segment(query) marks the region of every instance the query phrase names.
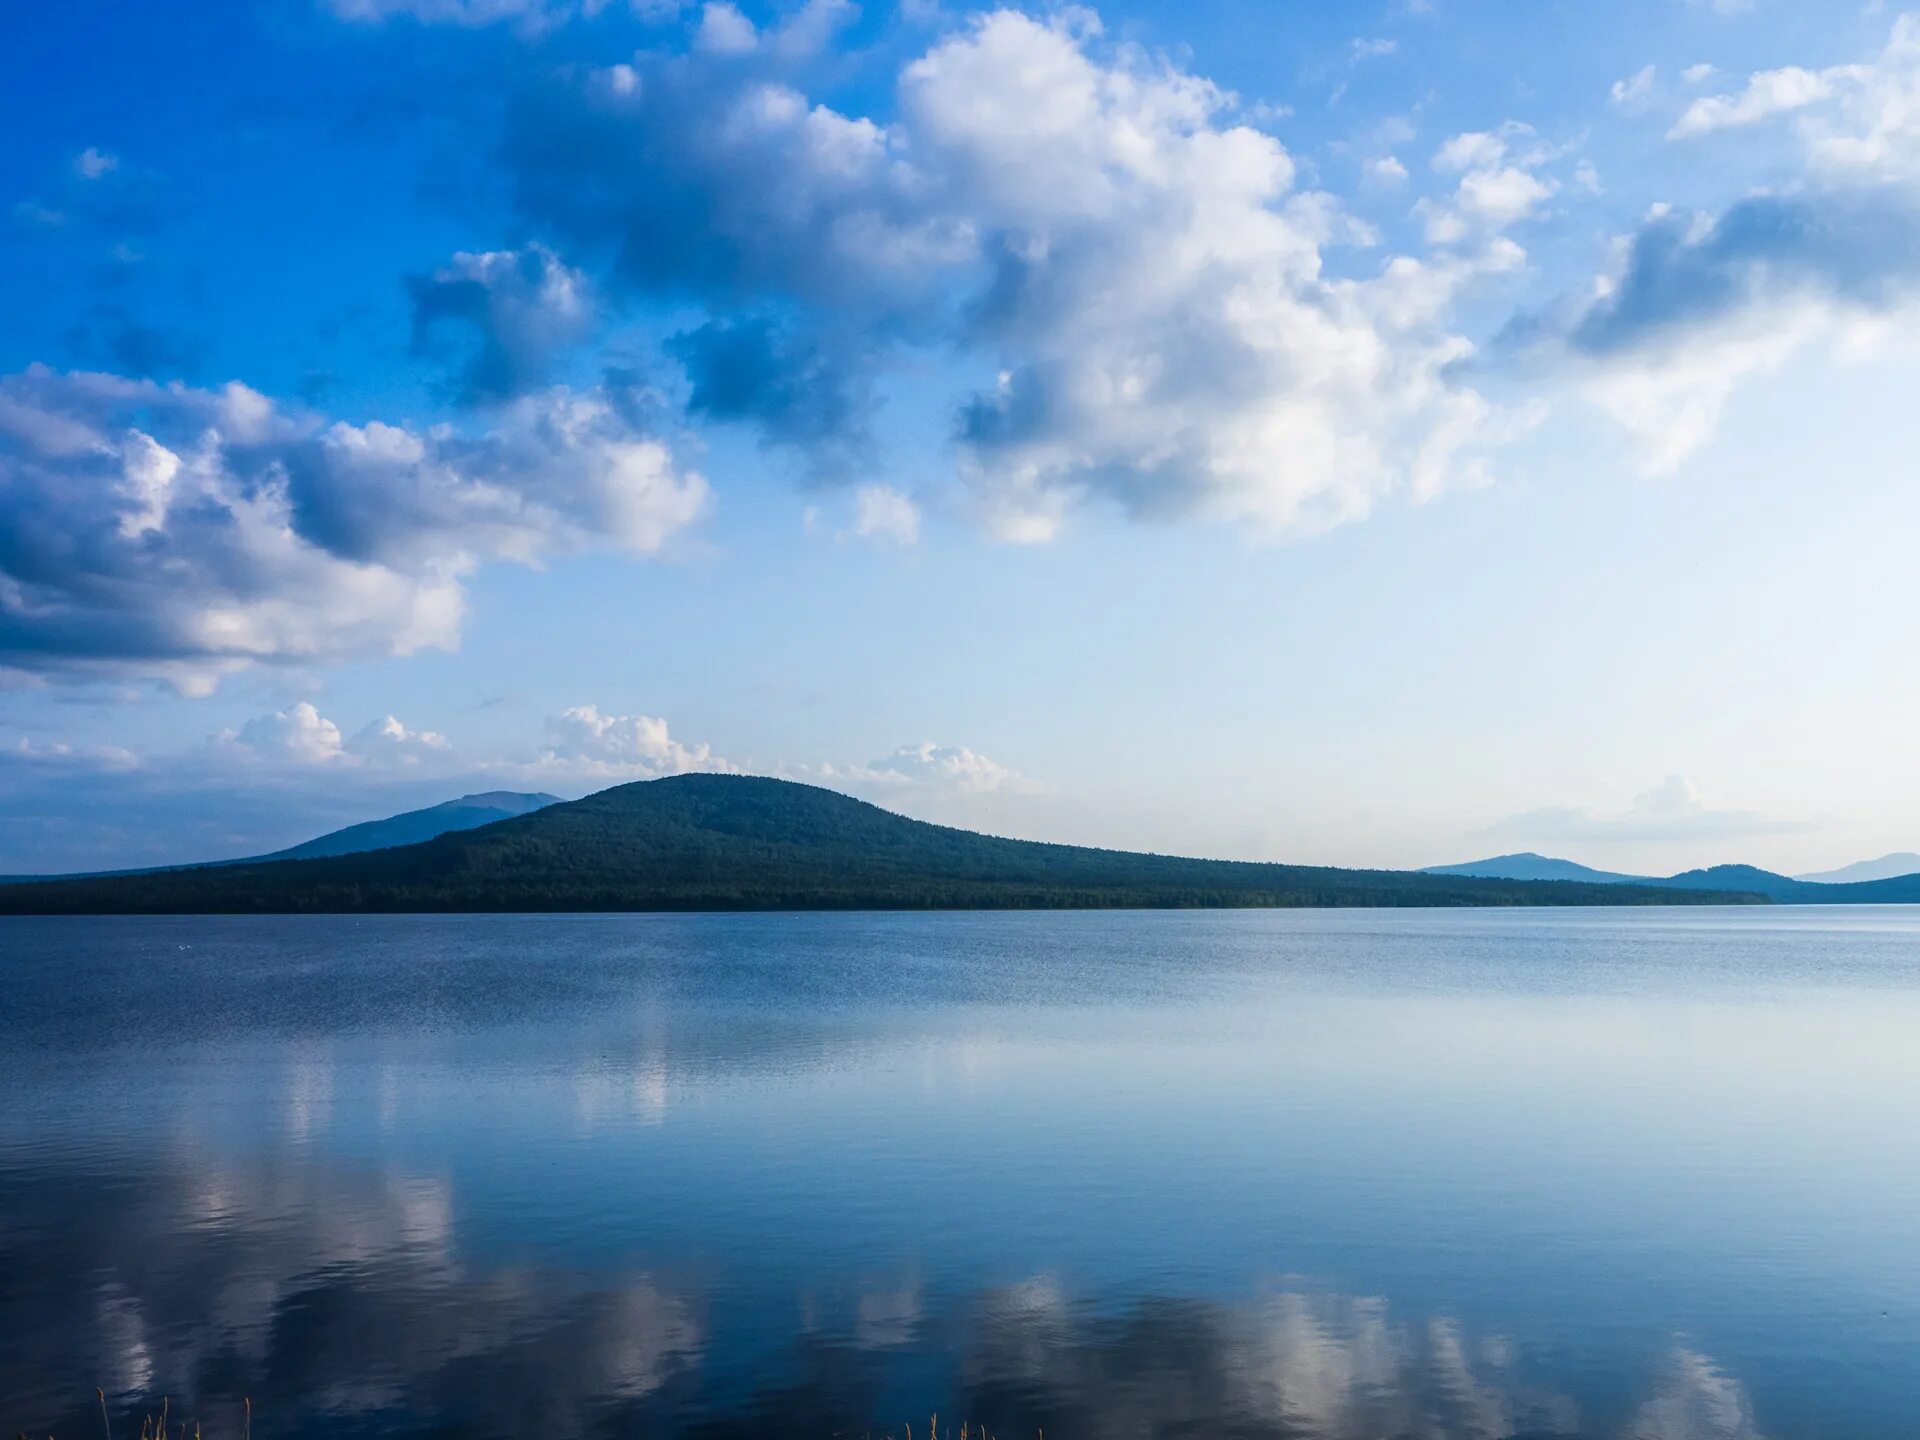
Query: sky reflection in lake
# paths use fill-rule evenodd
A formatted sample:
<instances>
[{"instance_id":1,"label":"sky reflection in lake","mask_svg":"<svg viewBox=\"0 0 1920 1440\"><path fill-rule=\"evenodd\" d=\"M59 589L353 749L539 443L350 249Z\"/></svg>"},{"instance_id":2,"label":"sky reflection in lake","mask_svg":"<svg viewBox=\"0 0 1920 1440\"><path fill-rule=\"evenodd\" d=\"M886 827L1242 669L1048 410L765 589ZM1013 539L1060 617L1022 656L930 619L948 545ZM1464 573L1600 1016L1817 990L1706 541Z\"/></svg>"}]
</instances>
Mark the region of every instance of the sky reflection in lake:
<instances>
[{"instance_id":1,"label":"sky reflection in lake","mask_svg":"<svg viewBox=\"0 0 1920 1440\"><path fill-rule=\"evenodd\" d=\"M1900 912L1666 912L0 921L0 1002L10 1058L0 1100L0 1425L65 1435L97 1433L96 1383L122 1418L166 1394L213 1439L252 1395L262 1434L879 1434L936 1410L1014 1434L1107 1435L1870 1437L1911 1434L1920 1357L1920 1166L1906 1140L1920 1095L1920 924Z\"/></svg>"}]
</instances>

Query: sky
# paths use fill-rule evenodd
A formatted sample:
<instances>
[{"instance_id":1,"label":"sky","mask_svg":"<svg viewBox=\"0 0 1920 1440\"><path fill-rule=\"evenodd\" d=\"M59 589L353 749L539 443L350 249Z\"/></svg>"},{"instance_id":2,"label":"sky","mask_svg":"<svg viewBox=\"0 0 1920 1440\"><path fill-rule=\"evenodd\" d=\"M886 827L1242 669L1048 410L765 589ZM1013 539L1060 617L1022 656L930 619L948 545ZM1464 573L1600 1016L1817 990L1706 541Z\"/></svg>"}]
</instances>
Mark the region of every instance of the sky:
<instances>
[{"instance_id":1,"label":"sky","mask_svg":"<svg viewBox=\"0 0 1920 1440\"><path fill-rule=\"evenodd\" d=\"M1920 13L1846 0L1261 0L978 8L932 0L207 0L190 8L74 0L12 14L0 71L0 872L50 872L240 856L476 789L589 791L683 771L750 771L827 785L919 817L1032 838L1249 859L1406 868L1528 849L1648 874L1734 860L1797 873L1920 846L1920 667L1913 663L1920 525Z\"/></svg>"}]
</instances>

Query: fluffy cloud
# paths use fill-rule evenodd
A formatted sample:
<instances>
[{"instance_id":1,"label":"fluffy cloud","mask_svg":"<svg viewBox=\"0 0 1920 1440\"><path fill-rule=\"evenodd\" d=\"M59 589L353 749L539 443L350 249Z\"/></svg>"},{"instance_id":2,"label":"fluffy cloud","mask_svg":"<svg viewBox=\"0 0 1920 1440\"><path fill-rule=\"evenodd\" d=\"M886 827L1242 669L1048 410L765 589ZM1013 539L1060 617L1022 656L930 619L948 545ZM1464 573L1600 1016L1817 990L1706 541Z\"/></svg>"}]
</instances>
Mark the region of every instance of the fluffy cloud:
<instances>
[{"instance_id":1,"label":"fluffy cloud","mask_svg":"<svg viewBox=\"0 0 1920 1440\"><path fill-rule=\"evenodd\" d=\"M1494 827L1494 832L1544 842L1583 841L1650 842L1720 840L1754 835L1788 833L1811 828L1806 822L1776 819L1748 811L1708 807L1687 779L1677 775L1636 796L1630 806L1618 812L1579 807L1548 807L1514 816Z\"/></svg>"},{"instance_id":2,"label":"fluffy cloud","mask_svg":"<svg viewBox=\"0 0 1920 1440\"><path fill-rule=\"evenodd\" d=\"M610 715L589 704L571 708L547 721L547 739L531 762L514 767L527 774L606 783L694 772L737 773L740 767L713 754L707 744L686 745L671 737L666 720L643 715Z\"/></svg>"},{"instance_id":3,"label":"fluffy cloud","mask_svg":"<svg viewBox=\"0 0 1920 1440\"><path fill-rule=\"evenodd\" d=\"M1795 109L1804 171L1800 184L1739 200L1715 217L1658 207L1636 233L1620 242L1618 267L1567 320L1541 326L1564 341L1582 392L1635 436L1649 473L1671 472L1712 436L1730 396L1749 378L1775 370L1812 345L1846 357L1876 353L1908 327L1920 295L1920 20L1900 19L1884 51L1870 62L1813 72L1792 69L1761 72L1738 94L1697 101L1674 132L1695 136Z\"/></svg>"},{"instance_id":4,"label":"fluffy cloud","mask_svg":"<svg viewBox=\"0 0 1920 1440\"><path fill-rule=\"evenodd\" d=\"M904 746L867 768L871 776L884 782L939 786L965 793L986 793L1015 787L1029 783L1010 768L963 746L942 746L924 741L917 745Z\"/></svg>"},{"instance_id":5,"label":"fluffy cloud","mask_svg":"<svg viewBox=\"0 0 1920 1440\"><path fill-rule=\"evenodd\" d=\"M311 702L300 702L286 709L248 720L237 730L224 730L209 738L208 753L219 760L270 766L329 766L337 768L371 767L376 769L411 768L427 760L451 759L451 746L445 737L432 731L411 730L391 714L372 721L348 740L336 723L320 714Z\"/></svg>"},{"instance_id":6,"label":"fluffy cloud","mask_svg":"<svg viewBox=\"0 0 1920 1440\"><path fill-rule=\"evenodd\" d=\"M1437 150L1432 163L1436 171L1461 175L1454 192L1448 201L1422 200L1415 210L1424 220L1428 241L1438 245L1454 245L1470 238L1503 230L1530 216L1535 209L1558 191L1558 183L1535 172L1553 158L1552 152L1533 142L1533 132L1526 126L1511 123L1499 132L1469 132L1452 137Z\"/></svg>"},{"instance_id":7,"label":"fluffy cloud","mask_svg":"<svg viewBox=\"0 0 1920 1440\"><path fill-rule=\"evenodd\" d=\"M690 386L688 409L694 416L721 421L754 422L768 444L790 446L807 457L817 480L836 480L866 468L871 458L867 419L876 405L862 347L857 338L800 333L794 326L754 317L712 321L668 338L666 349L683 364Z\"/></svg>"},{"instance_id":8,"label":"fluffy cloud","mask_svg":"<svg viewBox=\"0 0 1920 1440\"><path fill-rule=\"evenodd\" d=\"M139 767L140 757L131 751L118 746L74 745L63 742L36 741L26 737L19 737L13 743L0 748L0 766L29 768L39 770L127 771Z\"/></svg>"},{"instance_id":9,"label":"fluffy cloud","mask_svg":"<svg viewBox=\"0 0 1920 1440\"><path fill-rule=\"evenodd\" d=\"M705 52L718 55L736 55L748 53L757 47L759 36L754 23L736 7L725 0L711 0L704 7L695 38L696 47Z\"/></svg>"},{"instance_id":10,"label":"fluffy cloud","mask_svg":"<svg viewBox=\"0 0 1920 1440\"><path fill-rule=\"evenodd\" d=\"M0 380L0 668L43 674L147 674L203 694L223 675L255 662L399 653L454 644L462 615L462 578L484 559L531 560L598 544L649 553L702 513L706 484L678 466L666 443L637 428L622 395L551 390L515 402L484 433L338 422L281 406L238 383L214 390L36 368Z\"/></svg>"},{"instance_id":11,"label":"fluffy cloud","mask_svg":"<svg viewBox=\"0 0 1920 1440\"><path fill-rule=\"evenodd\" d=\"M1853 69L1812 72L1797 66L1753 74L1744 90L1737 95L1703 97L1693 102L1668 133L1671 139L1693 138L1722 130L1754 124L1778 114L1802 108L1832 98Z\"/></svg>"},{"instance_id":12,"label":"fluffy cloud","mask_svg":"<svg viewBox=\"0 0 1920 1440\"><path fill-rule=\"evenodd\" d=\"M1791 112L1797 116L1799 132L1812 168L1833 180L1920 180L1920 15L1900 16L1880 54L1867 61L1813 70L1792 66L1754 73L1739 92L1699 98L1685 111L1670 133L1674 139L1696 138L1727 129L1754 125Z\"/></svg>"},{"instance_id":13,"label":"fluffy cloud","mask_svg":"<svg viewBox=\"0 0 1920 1440\"><path fill-rule=\"evenodd\" d=\"M1432 490L1475 469L1487 406L1455 376L1470 346L1444 326L1457 289L1515 261L1512 248L1469 251L1469 261L1389 258L1358 279L1329 275L1324 252L1369 237L1326 195L1296 188L1294 161L1272 136L1230 120L1233 98L1198 76L1102 37L1090 13L1072 9L1047 23L1009 10L981 16L902 69L891 124L839 113L733 60L697 55L563 77L521 99L506 149L524 218L577 254L607 265L613 284L653 296L689 297L736 314L744 298L805 323L706 325L678 342L701 411L757 421L777 440L826 424L859 427L864 376L911 349L956 355L997 378L958 403L959 470L978 514L1000 536L1044 540L1083 502L1099 498L1138 516L1203 515L1272 530L1314 528L1357 517L1394 490ZM1464 176L1459 207L1480 242L1552 191L1528 157ZM760 378L785 367L803 377L796 390ZM807 353L829 345L838 364Z\"/></svg>"},{"instance_id":14,"label":"fluffy cloud","mask_svg":"<svg viewBox=\"0 0 1920 1440\"><path fill-rule=\"evenodd\" d=\"M903 545L914 545L919 537L920 515L918 507L910 497L886 485L866 485L856 491L855 534L863 538Z\"/></svg>"},{"instance_id":15,"label":"fluffy cloud","mask_svg":"<svg viewBox=\"0 0 1920 1440\"><path fill-rule=\"evenodd\" d=\"M585 332L591 313L584 277L544 247L535 244L522 250L455 254L451 263L428 275L410 277L406 283L413 302L415 349L430 353L438 349L448 330L460 331L471 344L458 381L467 402L495 401L525 393L546 378L551 362L562 347Z\"/></svg>"},{"instance_id":16,"label":"fluffy cloud","mask_svg":"<svg viewBox=\"0 0 1920 1440\"><path fill-rule=\"evenodd\" d=\"M864 765L825 764L796 767L784 772L786 777L862 795L884 804L913 804L916 800L951 801L996 794L1033 794L1046 788L1002 763L966 747L923 743L903 746L883 758Z\"/></svg>"},{"instance_id":17,"label":"fluffy cloud","mask_svg":"<svg viewBox=\"0 0 1920 1440\"><path fill-rule=\"evenodd\" d=\"M1613 83L1609 93L1611 101L1617 106L1630 111L1637 111L1645 105L1651 96L1657 83L1657 66L1649 64L1631 76Z\"/></svg>"},{"instance_id":18,"label":"fluffy cloud","mask_svg":"<svg viewBox=\"0 0 1920 1440\"><path fill-rule=\"evenodd\" d=\"M1799 197L1760 196L1738 203L1716 219L1667 213L1654 217L1633 239L1624 271L1573 331L1575 344L1595 353L1629 348L1668 329L1698 326L1730 314L1804 296L1875 312L1901 303L1920 279L1920 196L1876 191Z\"/></svg>"}]
</instances>

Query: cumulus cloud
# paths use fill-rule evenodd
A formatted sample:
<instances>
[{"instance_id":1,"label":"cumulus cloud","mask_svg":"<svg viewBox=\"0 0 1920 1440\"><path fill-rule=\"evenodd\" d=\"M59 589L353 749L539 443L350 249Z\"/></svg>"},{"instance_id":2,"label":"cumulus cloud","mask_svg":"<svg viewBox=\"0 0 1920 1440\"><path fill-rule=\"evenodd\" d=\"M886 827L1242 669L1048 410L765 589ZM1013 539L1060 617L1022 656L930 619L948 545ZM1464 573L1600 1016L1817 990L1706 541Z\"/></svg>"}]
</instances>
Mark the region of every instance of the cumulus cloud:
<instances>
[{"instance_id":1,"label":"cumulus cloud","mask_svg":"<svg viewBox=\"0 0 1920 1440\"><path fill-rule=\"evenodd\" d=\"M534 388L547 377L552 361L563 347L583 334L592 315L584 276L541 245L533 245L521 250L455 254L451 263L427 275L408 277L407 286L412 300L415 351L431 354L441 348L448 331L458 331L470 347L458 381L463 398L471 403L509 398Z\"/></svg>"},{"instance_id":2,"label":"cumulus cloud","mask_svg":"<svg viewBox=\"0 0 1920 1440\"><path fill-rule=\"evenodd\" d=\"M1535 173L1553 157L1549 150L1535 142L1531 128L1511 122L1499 132L1469 132L1452 137L1437 150L1432 163L1438 172L1461 175L1454 192L1447 200L1422 199L1415 211L1423 220L1429 242L1451 247L1471 238L1497 234L1526 218L1560 189L1557 181Z\"/></svg>"},{"instance_id":3,"label":"cumulus cloud","mask_svg":"<svg viewBox=\"0 0 1920 1440\"><path fill-rule=\"evenodd\" d=\"M697 48L708 53L720 55L746 54L756 48L759 38L757 30L752 21L735 6L725 0L711 0L704 6L694 42Z\"/></svg>"},{"instance_id":4,"label":"cumulus cloud","mask_svg":"<svg viewBox=\"0 0 1920 1440\"><path fill-rule=\"evenodd\" d=\"M304 701L282 710L250 719L237 729L222 730L209 738L207 751L218 759L249 764L391 769L416 767L425 761L451 759L451 747L446 737L435 732L410 729L392 715L381 716L347 739L335 722L321 715L312 703Z\"/></svg>"},{"instance_id":5,"label":"cumulus cloud","mask_svg":"<svg viewBox=\"0 0 1920 1440\"><path fill-rule=\"evenodd\" d=\"M865 764L825 763L784 768L781 776L846 792L886 806L939 814L991 796L1016 796L1046 793L1047 787L1004 764L967 747L924 742L902 746L889 755Z\"/></svg>"},{"instance_id":6,"label":"cumulus cloud","mask_svg":"<svg viewBox=\"0 0 1920 1440\"><path fill-rule=\"evenodd\" d=\"M1757 835L1788 833L1812 828L1807 822L1775 818L1744 810L1715 808L1705 804L1689 781L1675 774L1635 797L1627 809L1615 811L1565 806L1547 807L1516 815L1493 827L1493 832L1543 842L1588 841L1651 842L1678 840L1721 840Z\"/></svg>"},{"instance_id":7,"label":"cumulus cloud","mask_svg":"<svg viewBox=\"0 0 1920 1440\"><path fill-rule=\"evenodd\" d=\"M743 299L798 321L709 324L678 342L702 410L756 419L773 435L830 423L860 428L865 378L915 351L959 355L996 379L957 403L958 472L982 521L1007 539L1046 539L1084 502L1103 499L1137 516L1208 516L1273 531L1316 528L1363 515L1384 495L1476 475L1488 406L1457 377L1470 346L1444 323L1454 294L1516 260L1511 247L1477 248L1553 189L1526 157L1511 176L1475 173L1465 179L1461 210L1478 228L1466 261L1388 257L1361 278L1334 278L1323 260L1329 248L1372 238L1327 195L1297 187L1293 159L1273 136L1232 120L1233 96L1177 65L1104 38L1089 11L1065 9L1049 21L997 10L944 37L899 73L897 113L888 124L835 111L752 69L700 56L635 61L640 70L566 75L521 97L505 151L528 224L607 268L613 285L739 313ZM802 345L798 394L760 380L782 345ZM816 367L803 347L830 344L842 364Z\"/></svg>"},{"instance_id":8,"label":"cumulus cloud","mask_svg":"<svg viewBox=\"0 0 1920 1440\"><path fill-rule=\"evenodd\" d=\"M1578 347L1597 354L1632 348L1670 331L1696 328L1736 312L1810 299L1878 312L1906 299L1920 280L1920 196L1874 191L1793 197L1759 196L1738 202L1717 218L1665 213L1653 217L1632 239L1624 271L1576 325L1571 338Z\"/></svg>"},{"instance_id":9,"label":"cumulus cloud","mask_svg":"<svg viewBox=\"0 0 1920 1440\"><path fill-rule=\"evenodd\" d=\"M1792 65L1753 74L1738 92L1700 98L1687 108L1669 134L1676 139L1696 138L1793 114L1811 167L1833 181L1920 180L1920 16L1906 15L1897 19L1881 52L1870 60L1813 70Z\"/></svg>"},{"instance_id":10,"label":"cumulus cloud","mask_svg":"<svg viewBox=\"0 0 1920 1440\"><path fill-rule=\"evenodd\" d=\"M214 390L36 368L0 379L0 667L37 674L144 674L202 694L223 676L254 662L402 653L454 644L463 612L462 578L485 559L527 560L598 545L650 553L697 517L707 504L704 480L679 466L666 443L635 427L619 394L551 390L514 402L482 433L339 421L283 406L238 383Z\"/></svg>"},{"instance_id":11,"label":"cumulus cloud","mask_svg":"<svg viewBox=\"0 0 1920 1440\"><path fill-rule=\"evenodd\" d=\"M122 747L84 744L77 745L56 741L37 741L27 737L18 737L10 744L0 747L0 764L46 770L128 771L137 768L141 762L137 754Z\"/></svg>"},{"instance_id":12,"label":"cumulus cloud","mask_svg":"<svg viewBox=\"0 0 1920 1440\"><path fill-rule=\"evenodd\" d=\"M738 773L740 767L714 754L706 744L687 745L671 737L666 720L644 715L606 715L594 704L586 704L570 708L547 722L547 738L531 761L513 767L525 773L588 782L615 782L694 772Z\"/></svg>"},{"instance_id":13,"label":"cumulus cloud","mask_svg":"<svg viewBox=\"0 0 1920 1440\"><path fill-rule=\"evenodd\" d=\"M1368 183L1385 188L1406 184L1410 176L1406 167L1396 156L1388 155L1367 160L1363 166L1363 177Z\"/></svg>"},{"instance_id":14,"label":"cumulus cloud","mask_svg":"<svg viewBox=\"0 0 1920 1440\"><path fill-rule=\"evenodd\" d=\"M910 497L889 486L876 484L861 487L855 494L855 532L859 537L906 546L914 545L919 537L920 515L918 507Z\"/></svg>"},{"instance_id":15,"label":"cumulus cloud","mask_svg":"<svg viewBox=\"0 0 1920 1440\"><path fill-rule=\"evenodd\" d=\"M1777 370L1812 346L1844 359L1880 354L1910 328L1920 293L1920 21L1908 16L1895 23L1887 46L1871 61L1819 71L1775 70L1754 75L1742 92L1697 101L1676 127L1676 135L1698 135L1794 110L1802 164L1799 180L1734 202L1716 216L1656 206L1635 232L1616 241L1614 268L1557 314L1524 316L1502 338L1532 341L1534 361L1551 360L1554 346L1573 367L1574 388L1623 425L1636 441L1648 473L1671 473L1713 435L1728 401L1748 379Z\"/></svg>"},{"instance_id":16,"label":"cumulus cloud","mask_svg":"<svg viewBox=\"0 0 1920 1440\"><path fill-rule=\"evenodd\" d=\"M791 447L807 457L815 480L840 480L870 464L868 417L876 407L871 375L857 341L803 332L763 317L715 320L668 338L666 350L683 365L690 385L688 408L695 416L714 420L755 424L767 443Z\"/></svg>"},{"instance_id":17,"label":"cumulus cloud","mask_svg":"<svg viewBox=\"0 0 1920 1440\"><path fill-rule=\"evenodd\" d=\"M1657 66L1649 64L1631 76L1614 82L1610 88L1610 99L1617 106L1632 111L1642 109L1651 96L1657 81Z\"/></svg>"},{"instance_id":18,"label":"cumulus cloud","mask_svg":"<svg viewBox=\"0 0 1920 1440\"><path fill-rule=\"evenodd\" d=\"M1696 137L1722 130L1755 124L1778 114L1799 109L1833 97L1852 69L1812 72L1797 66L1753 74L1744 90L1736 95L1702 97L1691 104L1669 132L1669 138L1679 139Z\"/></svg>"},{"instance_id":19,"label":"cumulus cloud","mask_svg":"<svg viewBox=\"0 0 1920 1440\"><path fill-rule=\"evenodd\" d=\"M937 786L971 794L998 791L1030 783L1010 768L965 746L944 746L927 742L903 747L866 768L865 778L885 783Z\"/></svg>"}]
</instances>

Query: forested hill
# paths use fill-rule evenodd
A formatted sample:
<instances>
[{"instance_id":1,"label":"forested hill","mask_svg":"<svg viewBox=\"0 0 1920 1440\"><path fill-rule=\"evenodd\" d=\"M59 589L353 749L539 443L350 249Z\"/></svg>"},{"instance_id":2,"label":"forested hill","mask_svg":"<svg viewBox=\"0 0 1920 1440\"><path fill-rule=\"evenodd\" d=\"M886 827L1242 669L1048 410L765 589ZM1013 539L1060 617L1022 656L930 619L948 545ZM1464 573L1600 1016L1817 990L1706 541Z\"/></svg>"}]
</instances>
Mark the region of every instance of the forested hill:
<instances>
[{"instance_id":1,"label":"forested hill","mask_svg":"<svg viewBox=\"0 0 1920 1440\"><path fill-rule=\"evenodd\" d=\"M1724 903L1750 897L1617 885L1536 882L1189 859L1002 839L915 821L825 789L772 779L692 774L626 785L527 815L412 845L354 855L147 874L20 884L0 888L0 913L163 913L835 909L1588 905Z\"/></svg>"}]
</instances>

